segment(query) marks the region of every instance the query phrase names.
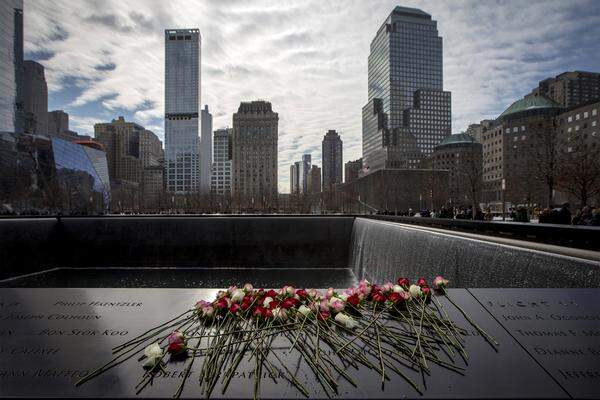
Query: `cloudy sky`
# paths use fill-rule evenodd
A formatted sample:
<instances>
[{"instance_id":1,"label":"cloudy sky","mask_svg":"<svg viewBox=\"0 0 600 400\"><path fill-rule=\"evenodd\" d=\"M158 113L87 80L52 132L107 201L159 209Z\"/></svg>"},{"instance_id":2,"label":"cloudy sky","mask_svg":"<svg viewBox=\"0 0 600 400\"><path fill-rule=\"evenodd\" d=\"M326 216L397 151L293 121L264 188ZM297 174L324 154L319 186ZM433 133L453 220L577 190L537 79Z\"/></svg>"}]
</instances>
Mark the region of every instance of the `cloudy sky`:
<instances>
[{"instance_id":1,"label":"cloudy sky","mask_svg":"<svg viewBox=\"0 0 600 400\"><path fill-rule=\"evenodd\" d=\"M433 15L444 41L444 87L452 93L453 132L458 133L470 123L496 116L512 102L536 86L538 81L566 70L600 70L600 0L525 1L469 1L305 0L290 1L236 0L94 0L25 0L25 35L26 57L41 62L46 68L50 109L63 109L71 115L71 128L82 134L93 134L93 124L122 115L147 127L163 138L164 68L164 28L200 28L202 36L202 104L208 104L214 118L214 129L232 125L232 115L242 100L265 99L271 101L279 116L279 184L281 192L289 191L289 164L310 152L316 165L321 163L321 140L327 129L337 129L344 142L344 162L361 157L361 109L367 97L367 59L370 42L378 28L395 5L418 7Z\"/></svg>"}]
</instances>

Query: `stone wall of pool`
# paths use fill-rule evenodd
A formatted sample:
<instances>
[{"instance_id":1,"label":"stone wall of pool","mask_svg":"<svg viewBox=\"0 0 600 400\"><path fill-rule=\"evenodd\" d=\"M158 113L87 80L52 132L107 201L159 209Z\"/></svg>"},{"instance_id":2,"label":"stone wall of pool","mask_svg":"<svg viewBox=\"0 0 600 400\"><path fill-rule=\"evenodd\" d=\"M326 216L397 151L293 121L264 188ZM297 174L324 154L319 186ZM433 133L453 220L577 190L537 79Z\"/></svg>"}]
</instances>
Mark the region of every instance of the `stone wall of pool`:
<instances>
[{"instance_id":1,"label":"stone wall of pool","mask_svg":"<svg viewBox=\"0 0 600 400\"><path fill-rule=\"evenodd\" d=\"M600 287L600 257L578 257L551 252L542 246L538 249L519 245L517 241L510 245L488 238L464 237L451 231L441 232L405 224L351 216L144 216L110 217L93 217L0 219L0 280L57 268L165 268L198 269L209 275L211 269L273 269L273 273L287 268L286 281L293 280L294 273L318 275L328 270L330 283L332 270L350 271L357 280L364 277L377 281L387 280L400 276L432 278L437 272L447 276L455 287Z\"/></svg>"}]
</instances>

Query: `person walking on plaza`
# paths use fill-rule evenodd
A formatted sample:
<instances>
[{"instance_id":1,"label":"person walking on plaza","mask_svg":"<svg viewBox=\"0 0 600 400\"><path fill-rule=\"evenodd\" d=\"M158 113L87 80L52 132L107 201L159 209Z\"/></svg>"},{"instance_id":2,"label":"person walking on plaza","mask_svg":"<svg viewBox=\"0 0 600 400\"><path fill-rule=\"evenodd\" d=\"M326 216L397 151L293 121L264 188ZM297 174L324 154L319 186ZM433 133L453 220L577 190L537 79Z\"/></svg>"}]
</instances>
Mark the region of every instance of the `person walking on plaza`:
<instances>
[{"instance_id":1,"label":"person walking on plaza","mask_svg":"<svg viewBox=\"0 0 600 400\"><path fill-rule=\"evenodd\" d=\"M561 224L570 224L572 219L570 209L569 211L569 206L570 206L568 202L564 202L558 211L557 215L557 219L556 223Z\"/></svg>"}]
</instances>

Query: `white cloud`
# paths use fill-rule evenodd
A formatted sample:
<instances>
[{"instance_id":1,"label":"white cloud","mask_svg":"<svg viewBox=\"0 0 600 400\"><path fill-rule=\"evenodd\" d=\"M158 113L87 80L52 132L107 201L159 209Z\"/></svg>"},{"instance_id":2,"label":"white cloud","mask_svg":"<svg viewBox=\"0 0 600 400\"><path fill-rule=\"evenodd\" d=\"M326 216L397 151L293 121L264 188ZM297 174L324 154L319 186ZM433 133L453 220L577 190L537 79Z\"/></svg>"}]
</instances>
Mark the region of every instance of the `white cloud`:
<instances>
[{"instance_id":1,"label":"white cloud","mask_svg":"<svg viewBox=\"0 0 600 400\"><path fill-rule=\"evenodd\" d=\"M202 102L208 104L214 116L213 127L232 126L231 117L242 100L268 99L280 116L279 161L280 190L288 191L289 165L311 149L313 159L320 163L320 142L327 129L336 129L343 137L345 162L361 156L361 110L367 95L367 59L371 38L397 2L385 0L368 1L356 0L259 1L121 0L85 1L65 0L52 2L25 0L26 50L52 52L54 56L44 62L51 95L60 91L67 79L76 81L83 91L70 106L81 107L98 102L105 108L103 114L89 118L73 118L74 125L90 133L92 121L125 110L161 135L164 94L164 28L199 27L202 34ZM496 3L477 1L411 1L401 4L422 8L433 16L444 39L444 67L445 89L452 91L454 132L462 131L469 123L496 116L514 100L523 95L541 79L569 69L599 67L597 54L595 60L585 49L600 33L597 1L507 1Z\"/></svg>"}]
</instances>

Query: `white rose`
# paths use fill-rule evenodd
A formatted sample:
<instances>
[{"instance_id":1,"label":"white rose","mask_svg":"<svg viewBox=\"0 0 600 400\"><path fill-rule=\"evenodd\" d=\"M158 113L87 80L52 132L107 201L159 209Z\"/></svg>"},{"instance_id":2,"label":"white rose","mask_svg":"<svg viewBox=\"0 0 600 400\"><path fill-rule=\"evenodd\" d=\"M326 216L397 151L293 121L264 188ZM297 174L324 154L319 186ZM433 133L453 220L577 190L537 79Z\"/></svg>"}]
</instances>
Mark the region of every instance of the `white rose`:
<instances>
[{"instance_id":1,"label":"white rose","mask_svg":"<svg viewBox=\"0 0 600 400\"><path fill-rule=\"evenodd\" d=\"M311 312L311 310L307 307L305 305L301 305L298 309L298 312L304 316L308 316Z\"/></svg>"},{"instance_id":2,"label":"white rose","mask_svg":"<svg viewBox=\"0 0 600 400\"><path fill-rule=\"evenodd\" d=\"M422 293L421 288L422 287L412 284L409 288L409 292L411 296L411 297L416 298L420 297Z\"/></svg>"},{"instance_id":3,"label":"white rose","mask_svg":"<svg viewBox=\"0 0 600 400\"><path fill-rule=\"evenodd\" d=\"M144 367L152 368L160 361L163 355L162 350L157 342L148 346L144 349L144 353L147 358L148 359L144 365Z\"/></svg>"},{"instance_id":4,"label":"white rose","mask_svg":"<svg viewBox=\"0 0 600 400\"><path fill-rule=\"evenodd\" d=\"M273 309L273 314L277 320L285 321L287 318L287 310L282 308L276 307L278 308Z\"/></svg>"},{"instance_id":5,"label":"white rose","mask_svg":"<svg viewBox=\"0 0 600 400\"><path fill-rule=\"evenodd\" d=\"M269 297L266 297L263 302L263 306L266 308L269 308L269 304L273 301L273 298Z\"/></svg>"},{"instance_id":6,"label":"white rose","mask_svg":"<svg viewBox=\"0 0 600 400\"><path fill-rule=\"evenodd\" d=\"M335 320L339 323L344 326L348 329L352 329L356 327L357 326L357 322L350 316L343 313L339 313L335 315Z\"/></svg>"},{"instance_id":7,"label":"white rose","mask_svg":"<svg viewBox=\"0 0 600 400\"><path fill-rule=\"evenodd\" d=\"M241 302L245 295L244 291L240 289L235 289L237 290L234 290L231 296L231 300L233 303L237 303Z\"/></svg>"},{"instance_id":8,"label":"white rose","mask_svg":"<svg viewBox=\"0 0 600 400\"><path fill-rule=\"evenodd\" d=\"M404 289L399 285L394 285L392 289L394 291L392 292L399 293L404 292Z\"/></svg>"}]
</instances>

